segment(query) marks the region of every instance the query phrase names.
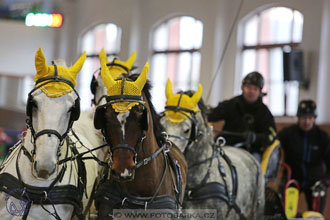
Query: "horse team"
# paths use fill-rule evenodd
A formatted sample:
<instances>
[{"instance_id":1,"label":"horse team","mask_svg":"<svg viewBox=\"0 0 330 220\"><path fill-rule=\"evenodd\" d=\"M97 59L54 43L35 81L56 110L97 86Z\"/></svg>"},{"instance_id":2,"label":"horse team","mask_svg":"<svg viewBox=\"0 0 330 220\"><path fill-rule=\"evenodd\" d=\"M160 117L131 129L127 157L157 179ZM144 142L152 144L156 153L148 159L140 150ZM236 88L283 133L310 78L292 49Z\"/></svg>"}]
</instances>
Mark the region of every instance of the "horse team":
<instances>
[{"instance_id":1,"label":"horse team","mask_svg":"<svg viewBox=\"0 0 330 220\"><path fill-rule=\"evenodd\" d=\"M162 114L157 114L151 101L150 84L147 79L149 68L147 61L140 74L133 74L132 70L136 57L135 51L127 61L116 59L109 61L103 49L100 53L100 75L92 81L91 87L94 97L95 111L80 114L79 95L75 89L77 75L82 67L86 57L85 52L72 67L68 68L65 63L56 61L49 66L40 47L35 56L36 74L34 78L35 87L29 94L27 105L27 130L20 141L12 147L4 162L0 166L0 219L116 219L118 210L138 210L148 212L158 210L167 216L188 219L184 212L195 212L202 219L231 219L236 220L263 219L265 200L265 182L259 163L246 151L225 145L225 139L213 140L212 130L207 121L205 114L206 107L202 99L202 85L196 92L188 91L173 94L171 82L167 81L166 92L167 100L165 110ZM203 216L206 210L214 210L214 215Z\"/></svg>"}]
</instances>

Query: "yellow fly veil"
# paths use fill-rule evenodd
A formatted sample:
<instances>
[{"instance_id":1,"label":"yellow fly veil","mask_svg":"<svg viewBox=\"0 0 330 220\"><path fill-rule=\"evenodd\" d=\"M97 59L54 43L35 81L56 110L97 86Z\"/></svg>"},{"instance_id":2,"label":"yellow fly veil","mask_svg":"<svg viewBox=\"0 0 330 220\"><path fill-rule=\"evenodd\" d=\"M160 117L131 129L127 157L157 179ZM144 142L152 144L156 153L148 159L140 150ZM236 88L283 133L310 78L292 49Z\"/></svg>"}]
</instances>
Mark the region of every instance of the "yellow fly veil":
<instances>
[{"instance_id":1,"label":"yellow fly veil","mask_svg":"<svg viewBox=\"0 0 330 220\"><path fill-rule=\"evenodd\" d=\"M166 92L165 90L167 100L166 102L166 106L178 106L179 103L179 107L187 109L192 111L196 113L197 112L199 111L197 107L197 105L202 95L202 86L200 83L198 89L191 98L190 96L189 96L185 94L173 94L172 88L172 84L170 80L168 80L166 86ZM174 124L179 124L183 122L191 113L189 112L178 112L168 109L165 112L166 119L171 123ZM181 100L180 98L181 95Z\"/></svg>"},{"instance_id":2,"label":"yellow fly veil","mask_svg":"<svg viewBox=\"0 0 330 220\"><path fill-rule=\"evenodd\" d=\"M102 49L99 56L101 63L101 59L104 60L105 60L106 64L109 64L114 63L123 66L129 70L131 70L136 59L137 54L136 51L133 52L130 57L127 61L122 61L118 59L116 59L113 61L109 61L107 60L107 56L103 48ZM112 65L107 66L109 70L109 73L112 75L113 79L117 79L120 75L124 74L128 74L128 72L124 69L119 66L114 65Z\"/></svg>"},{"instance_id":3,"label":"yellow fly veil","mask_svg":"<svg viewBox=\"0 0 330 220\"><path fill-rule=\"evenodd\" d=\"M34 78L35 83L39 79L50 76L55 76L55 69L54 65L48 65L45 58L44 54L41 48L39 48L35 56L35 60L36 74ZM83 65L86 58L86 52L84 52L74 65L70 69L63 66L57 66L57 75L73 83L74 87L76 84L76 78ZM59 97L68 93L72 91L72 88L67 84L63 82L50 82L41 87L41 90L49 97ZM41 82L42 85L45 82Z\"/></svg>"},{"instance_id":4,"label":"yellow fly veil","mask_svg":"<svg viewBox=\"0 0 330 220\"><path fill-rule=\"evenodd\" d=\"M114 80L113 76L109 73L109 69L107 68L106 67L106 57L102 56L100 56L101 66L101 76L107 89L107 93L110 97L111 96L121 95L122 85L122 81L121 79L117 80ZM123 93L122 95L142 96L142 91L145 84L146 83L148 74L149 66L148 62L147 61L140 75L135 81L131 81L125 80L124 84ZM117 112L125 112L129 111L132 107L140 103L137 102L119 102L111 105Z\"/></svg>"}]
</instances>

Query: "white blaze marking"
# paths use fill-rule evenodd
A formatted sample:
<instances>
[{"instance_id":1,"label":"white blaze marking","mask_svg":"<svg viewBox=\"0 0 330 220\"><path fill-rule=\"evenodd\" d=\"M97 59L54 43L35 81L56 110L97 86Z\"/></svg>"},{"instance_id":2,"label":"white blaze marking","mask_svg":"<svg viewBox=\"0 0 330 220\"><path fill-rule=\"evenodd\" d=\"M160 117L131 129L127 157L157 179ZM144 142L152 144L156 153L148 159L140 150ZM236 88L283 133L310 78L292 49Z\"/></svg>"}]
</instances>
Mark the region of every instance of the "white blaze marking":
<instances>
[{"instance_id":1,"label":"white blaze marking","mask_svg":"<svg viewBox=\"0 0 330 220\"><path fill-rule=\"evenodd\" d=\"M121 177L130 177L131 175L131 174L128 169L125 168L124 172L122 174L121 172Z\"/></svg>"},{"instance_id":2,"label":"white blaze marking","mask_svg":"<svg viewBox=\"0 0 330 220\"><path fill-rule=\"evenodd\" d=\"M123 138L125 138L125 128L126 120L130 113L129 110L128 112L120 113L117 115L117 118L121 125L122 132L123 134Z\"/></svg>"}]
</instances>

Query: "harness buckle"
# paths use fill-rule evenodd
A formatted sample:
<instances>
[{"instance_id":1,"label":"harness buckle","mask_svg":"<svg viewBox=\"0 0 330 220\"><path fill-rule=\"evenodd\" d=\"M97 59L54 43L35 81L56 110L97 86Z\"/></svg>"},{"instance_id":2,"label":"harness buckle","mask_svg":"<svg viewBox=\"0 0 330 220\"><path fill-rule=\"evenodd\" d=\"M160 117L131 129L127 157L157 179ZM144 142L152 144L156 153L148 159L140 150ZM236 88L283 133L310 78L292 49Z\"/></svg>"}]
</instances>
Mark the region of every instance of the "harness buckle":
<instances>
[{"instance_id":1,"label":"harness buckle","mask_svg":"<svg viewBox=\"0 0 330 220\"><path fill-rule=\"evenodd\" d=\"M26 187L25 186L22 192L21 197L23 197L25 195L26 191Z\"/></svg>"},{"instance_id":2,"label":"harness buckle","mask_svg":"<svg viewBox=\"0 0 330 220\"><path fill-rule=\"evenodd\" d=\"M177 186L175 186L174 190L176 194L179 194L179 189L178 191Z\"/></svg>"},{"instance_id":3,"label":"harness buckle","mask_svg":"<svg viewBox=\"0 0 330 220\"><path fill-rule=\"evenodd\" d=\"M127 199L127 197L123 197L125 198L123 199L121 205L123 206L125 202Z\"/></svg>"},{"instance_id":4,"label":"harness buckle","mask_svg":"<svg viewBox=\"0 0 330 220\"><path fill-rule=\"evenodd\" d=\"M43 191L45 196L44 199L45 202L48 198L48 195L46 191Z\"/></svg>"},{"instance_id":5,"label":"harness buckle","mask_svg":"<svg viewBox=\"0 0 330 220\"><path fill-rule=\"evenodd\" d=\"M166 147L164 149L164 153L166 153L166 154L170 152L170 149Z\"/></svg>"},{"instance_id":6,"label":"harness buckle","mask_svg":"<svg viewBox=\"0 0 330 220\"><path fill-rule=\"evenodd\" d=\"M145 158L143 161L143 165L147 165L149 162L148 158Z\"/></svg>"}]
</instances>

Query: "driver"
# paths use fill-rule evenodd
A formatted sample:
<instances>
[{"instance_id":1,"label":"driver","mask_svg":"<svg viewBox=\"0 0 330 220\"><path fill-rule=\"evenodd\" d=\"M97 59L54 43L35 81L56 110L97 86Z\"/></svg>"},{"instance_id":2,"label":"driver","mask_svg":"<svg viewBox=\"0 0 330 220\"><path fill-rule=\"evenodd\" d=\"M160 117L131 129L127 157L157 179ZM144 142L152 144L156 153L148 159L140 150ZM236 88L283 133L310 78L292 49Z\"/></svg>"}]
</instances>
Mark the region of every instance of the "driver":
<instances>
[{"instance_id":1,"label":"driver","mask_svg":"<svg viewBox=\"0 0 330 220\"><path fill-rule=\"evenodd\" d=\"M264 85L264 80L262 76L259 72L251 72L243 79L241 87L242 94L231 99L219 103L217 107L211 108L208 117L209 122L216 122L222 120L225 122L223 129L224 130L221 135L225 137L227 145L234 145L238 143L244 142L243 147L255 156L257 160L261 161L261 156L267 146L269 146L273 141L276 135L274 119L271 113L267 107L262 101L262 95L263 97L262 89Z\"/></svg>"},{"instance_id":2,"label":"driver","mask_svg":"<svg viewBox=\"0 0 330 220\"><path fill-rule=\"evenodd\" d=\"M312 210L312 192L311 187L318 181L323 179L326 184L330 184L330 143L328 134L315 125L316 111L316 103L311 100L302 100L299 104L297 113L298 119L298 123L283 129L277 134L284 151L285 161L292 168L292 178L297 180L299 183L301 191L305 193L309 209Z\"/></svg>"}]
</instances>

